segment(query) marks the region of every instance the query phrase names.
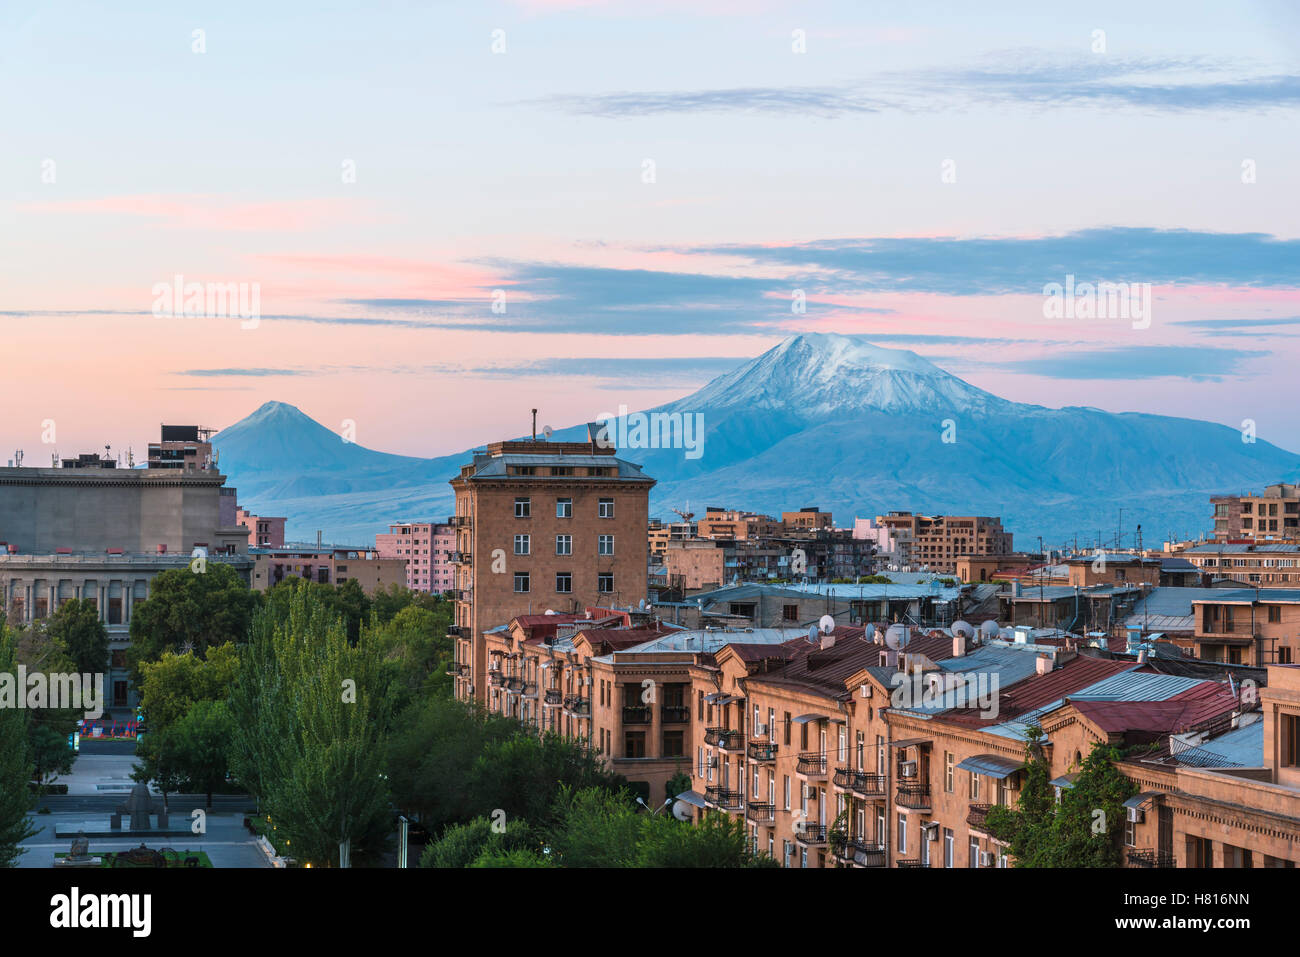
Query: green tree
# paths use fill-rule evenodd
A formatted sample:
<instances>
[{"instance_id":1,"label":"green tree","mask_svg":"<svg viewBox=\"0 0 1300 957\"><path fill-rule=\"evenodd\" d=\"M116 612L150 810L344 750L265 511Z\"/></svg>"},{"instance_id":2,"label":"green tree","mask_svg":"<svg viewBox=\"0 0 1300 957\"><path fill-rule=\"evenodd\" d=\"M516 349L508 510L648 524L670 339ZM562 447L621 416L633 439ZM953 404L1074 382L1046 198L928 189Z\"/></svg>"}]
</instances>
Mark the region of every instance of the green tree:
<instances>
[{"instance_id":1,"label":"green tree","mask_svg":"<svg viewBox=\"0 0 1300 957\"><path fill-rule=\"evenodd\" d=\"M420 857L420 866L432 868L467 868L488 851L507 852L518 850L534 850L539 844L529 824L521 820L505 821L503 827L494 828L492 821L485 817L477 817L467 823L448 827L437 840L429 843Z\"/></svg>"},{"instance_id":2,"label":"green tree","mask_svg":"<svg viewBox=\"0 0 1300 957\"><path fill-rule=\"evenodd\" d=\"M161 732L180 720L196 702L225 700L238 672L238 654L235 644L228 642L208 649L206 660L190 652L164 651L156 661L142 662L140 666L141 678L139 683L140 705L151 733Z\"/></svg>"},{"instance_id":3,"label":"green tree","mask_svg":"<svg viewBox=\"0 0 1300 957\"><path fill-rule=\"evenodd\" d=\"M24 852L20 843L39 832L29 825L28 812L31 806L29 783L33 778L33 766L30 759L27 741L28 711L10 706L0 708L0 867L13 867ZM17 694L16 682L15 637L4 622L0 620L0 694L4 694L2 684L8 679L13 693Z\"/></svg>"},{"instance_id":4,"label":"green tree","mask_svg":"<svg viewBox=\"0 0 1300 957\"><path fill-rule=\"evenodd\" d=\"M94 674L106 672L109 661L109 644L107 632L95 603L85 599L73 599L63 602L51 617L47 625L47 633L60 644L73 663L73 670L80 674Z\"/></svg>"},{"instance_id":5,"label":"green tree","mask_svg":"<svg viewBox=\"0 0 1300 957\"><path fill-rule=\"evenodd\" d=\"M126 652L136 686L142 679L141 664L158 660L165 651L191 651L202 659L210 647L245 640L253 613L260 599L231 567L210 559L201 573L189 569L164 571L151 581L149 598L135 607L130 624L131 645Z\"/></svg>"},{"instance_id":6,"label":"green tree","mask_svg":"<svg viewBox=\"0 0 1300 957\"><path fill-rule=\"evenodd\" d=\"M188 784L187 791L206 794L206 806L211 809L213 792L224 787L228 768L228 760L233 724L225 701L200 700L194 703L188 712L166 732L175 756L176 771L185 778Z\"/></svg>"},{"instance_id":7,"label":"green tree","mask_svg":"<svg viewBox=\"0 0 1300 957\"><path fill-rule=\"evenodd\" d=\"M38 790L38 798L44 794L47 786L57 780L60 775L71 771L77 755L68 742L67 734L48 724L32 722L28 743L29 752L33 766L32 780L36 782Z\"/></svg>"},{"instance_id":8,"label":"green tree","mask_svg":"<svg viewBox=\"0 0 1300 957\"><path fill-rule=\"evenodd\" d=\"M561 866L573 868L598 867L633 867L638 855L638 844L642 837L643 822L650 817L636 805L627 791L614 792L594 787L575 789L562 786L555 800L554 818L556 822L548 834L555 861Z\"/></svg>"},{"instance_id":9,"label":"green tree","mask_svg":"<svg viewBox=\"0 0 1300 957\"><path fill-rule=\"evenodd\" d=\"M680 822L666 814L642 815L643 831L633 866L645 868L731 868L776 867L778 862L767 856L754 853L743 820L720 814L707 814L693 824Z\"/></svg>"},{"instance_id":10,"label":"green tree","mask_svg":"<svg viewBox=\"0 0 1300 957\"><path fill-rule=\"evenodd\" d=\"M344 622L308 589L299 589L289 598L285 618L270 610L258 617L231 701L237 768L259 765L256 787L278 827L290 835L291 853L300 860L326 864L338 860L342 847L362 858L379 853L393 830L384 767L390 698L377 648L369 639L351 643Z\"/></svg>"},{"instance_id":11,"label":"green tree","mask_svg":"<svg viewBox=\"0 0 1300 957\"><path fill-rule=\"evenodd\" d=\"M500 850L489 848L474 861L470 866L476 868L528 868L551 867L555 866L547 858L536 852L528 849L518 848L511 850Z\"/></svg>"}]
</instances>

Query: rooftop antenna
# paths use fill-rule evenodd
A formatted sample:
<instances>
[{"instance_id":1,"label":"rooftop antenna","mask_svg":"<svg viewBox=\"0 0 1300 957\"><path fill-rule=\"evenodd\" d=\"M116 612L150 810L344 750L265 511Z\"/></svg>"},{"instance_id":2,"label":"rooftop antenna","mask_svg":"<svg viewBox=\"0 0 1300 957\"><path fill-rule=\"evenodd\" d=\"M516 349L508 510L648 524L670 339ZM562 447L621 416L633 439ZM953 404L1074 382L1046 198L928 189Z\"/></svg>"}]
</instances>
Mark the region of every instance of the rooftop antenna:
<instances>
[{"instance_id":1,"label":"rooftop antenna","mask_svg":"<svg viewBox=\"0 0 1300 957\"><path fill-rule=\"evenodd\" d=\"M534 408L531 410L532 414L532 438L535 443L537 440L537 425L536 427L538 409Z\"/></svg>"}]
</instances>

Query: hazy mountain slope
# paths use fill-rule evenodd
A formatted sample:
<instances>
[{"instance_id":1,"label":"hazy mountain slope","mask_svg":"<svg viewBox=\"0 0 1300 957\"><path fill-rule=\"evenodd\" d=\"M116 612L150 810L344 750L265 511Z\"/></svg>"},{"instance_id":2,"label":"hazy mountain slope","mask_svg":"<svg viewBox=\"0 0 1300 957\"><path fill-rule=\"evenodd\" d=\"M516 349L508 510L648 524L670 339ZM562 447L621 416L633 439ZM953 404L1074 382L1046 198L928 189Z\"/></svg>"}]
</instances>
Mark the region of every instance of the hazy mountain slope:
<instances>
[{"instance_id":1,"label":"hazy mountain slope","mask_svg":"<svg viewBox=\"0 0 1300 957\"><path fill-rule=\"evenodd\" d=\"M1149 543L1208 527L1210 493L1255 487L1300 476L1300 456L1261 441L1245 445L1236 429L1194 420L1082 408L1053 409L1005 400L968 384L912 352L881 348L853 336L811 334L794 337L658 411L704 415L705 440L701 457L688 459L682 449L624 449L621 454L641 464L659 483L652 492L652 514L670 516L669 507L733 506L771 512L813 504L834 511L840 524L893 509L1003 515L1023 546L1035 546L1037 534L1056 547L1077 534L1081 542L1114 536L1121 506L1127 544L1139 522ZM290 537L312 539L319 527L334 541L368 542L392 520L445 518L453 501L447 483L470 453L427 459L393 455L351 444L291 406L271 402L216 437L223 469L240 490L241 504L266 513L288 515ZM553 440L585 440L585 425L555 431ZM942 441L948 422L953 442Z\"/></svg>"}]
</instances>

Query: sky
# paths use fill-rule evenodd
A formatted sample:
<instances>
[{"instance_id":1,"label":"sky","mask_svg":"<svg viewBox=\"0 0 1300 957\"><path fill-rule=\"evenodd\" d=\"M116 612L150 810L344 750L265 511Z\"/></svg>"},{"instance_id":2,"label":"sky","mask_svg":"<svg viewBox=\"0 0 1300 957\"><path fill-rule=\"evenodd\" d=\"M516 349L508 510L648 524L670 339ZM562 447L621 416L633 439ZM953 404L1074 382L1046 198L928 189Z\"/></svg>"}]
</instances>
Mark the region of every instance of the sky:
<instances>
[{"instance_id":1,"label":"sky","mask_svg":"<svg viewBox=\"0 0 1300 957\"><path fill-rule=\"evenodd\" d=\"M7 0L0 8L0 251L0 333L8 361L0 460L146 445L163 421L224 428L270 400L288 401L333 429L351 421L358 444L417 456L446 454L529 430L531 407L554 428L678 398L794 333L831 330L918 352L978 386L1016 401L1188 416L1236 426L1252 419L1259 438L1300 452L1300 419L1294 415L1300 340L1300 11L1288 3L1093 3L1072 13L1033 3L504 0L500 2L90 3ZM1145 319L1049 314L1047 288L1072 281L1148 284ZM194 288L236 284L246 309L216 300L185 309Z\"/></svg>"}]
</instances>

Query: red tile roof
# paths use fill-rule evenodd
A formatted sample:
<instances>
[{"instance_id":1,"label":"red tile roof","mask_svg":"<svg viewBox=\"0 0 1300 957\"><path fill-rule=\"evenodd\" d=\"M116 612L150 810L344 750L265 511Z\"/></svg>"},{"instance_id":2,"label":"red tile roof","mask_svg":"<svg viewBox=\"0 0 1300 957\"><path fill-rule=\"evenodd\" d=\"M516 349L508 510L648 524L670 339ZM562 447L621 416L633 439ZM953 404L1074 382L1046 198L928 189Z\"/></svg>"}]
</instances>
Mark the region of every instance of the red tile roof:
<instances>
[{"instance_id":1,"label":"red tile roof","mask_svg":"<svg viewBox=\"0 0 1300 957\"><path fill-rule=\"evenodd\" d=\"M1108 733L1137 733L1156 734L1175 733L1187 730L1231 712L1238 706L1237 698L1225 682L1204 681L1164 701L1072 701L1073 708Z\"/></svg>"},{"instance_id":2,"label":"red tile roof","mask_svg":"<svg viewBox=\"0 0 1300 957\"><path fill-rule=\"evenodd\" d=\"M997 724L1050 704L1113 675L1135 668L1133 662L1079 655L1065 662L1048 674L1030 676L1006 688L999 688L997 717L981 718L981 708L954 709L943 713L942 719L975 726Z\"/></svg>"}]
</instances>

